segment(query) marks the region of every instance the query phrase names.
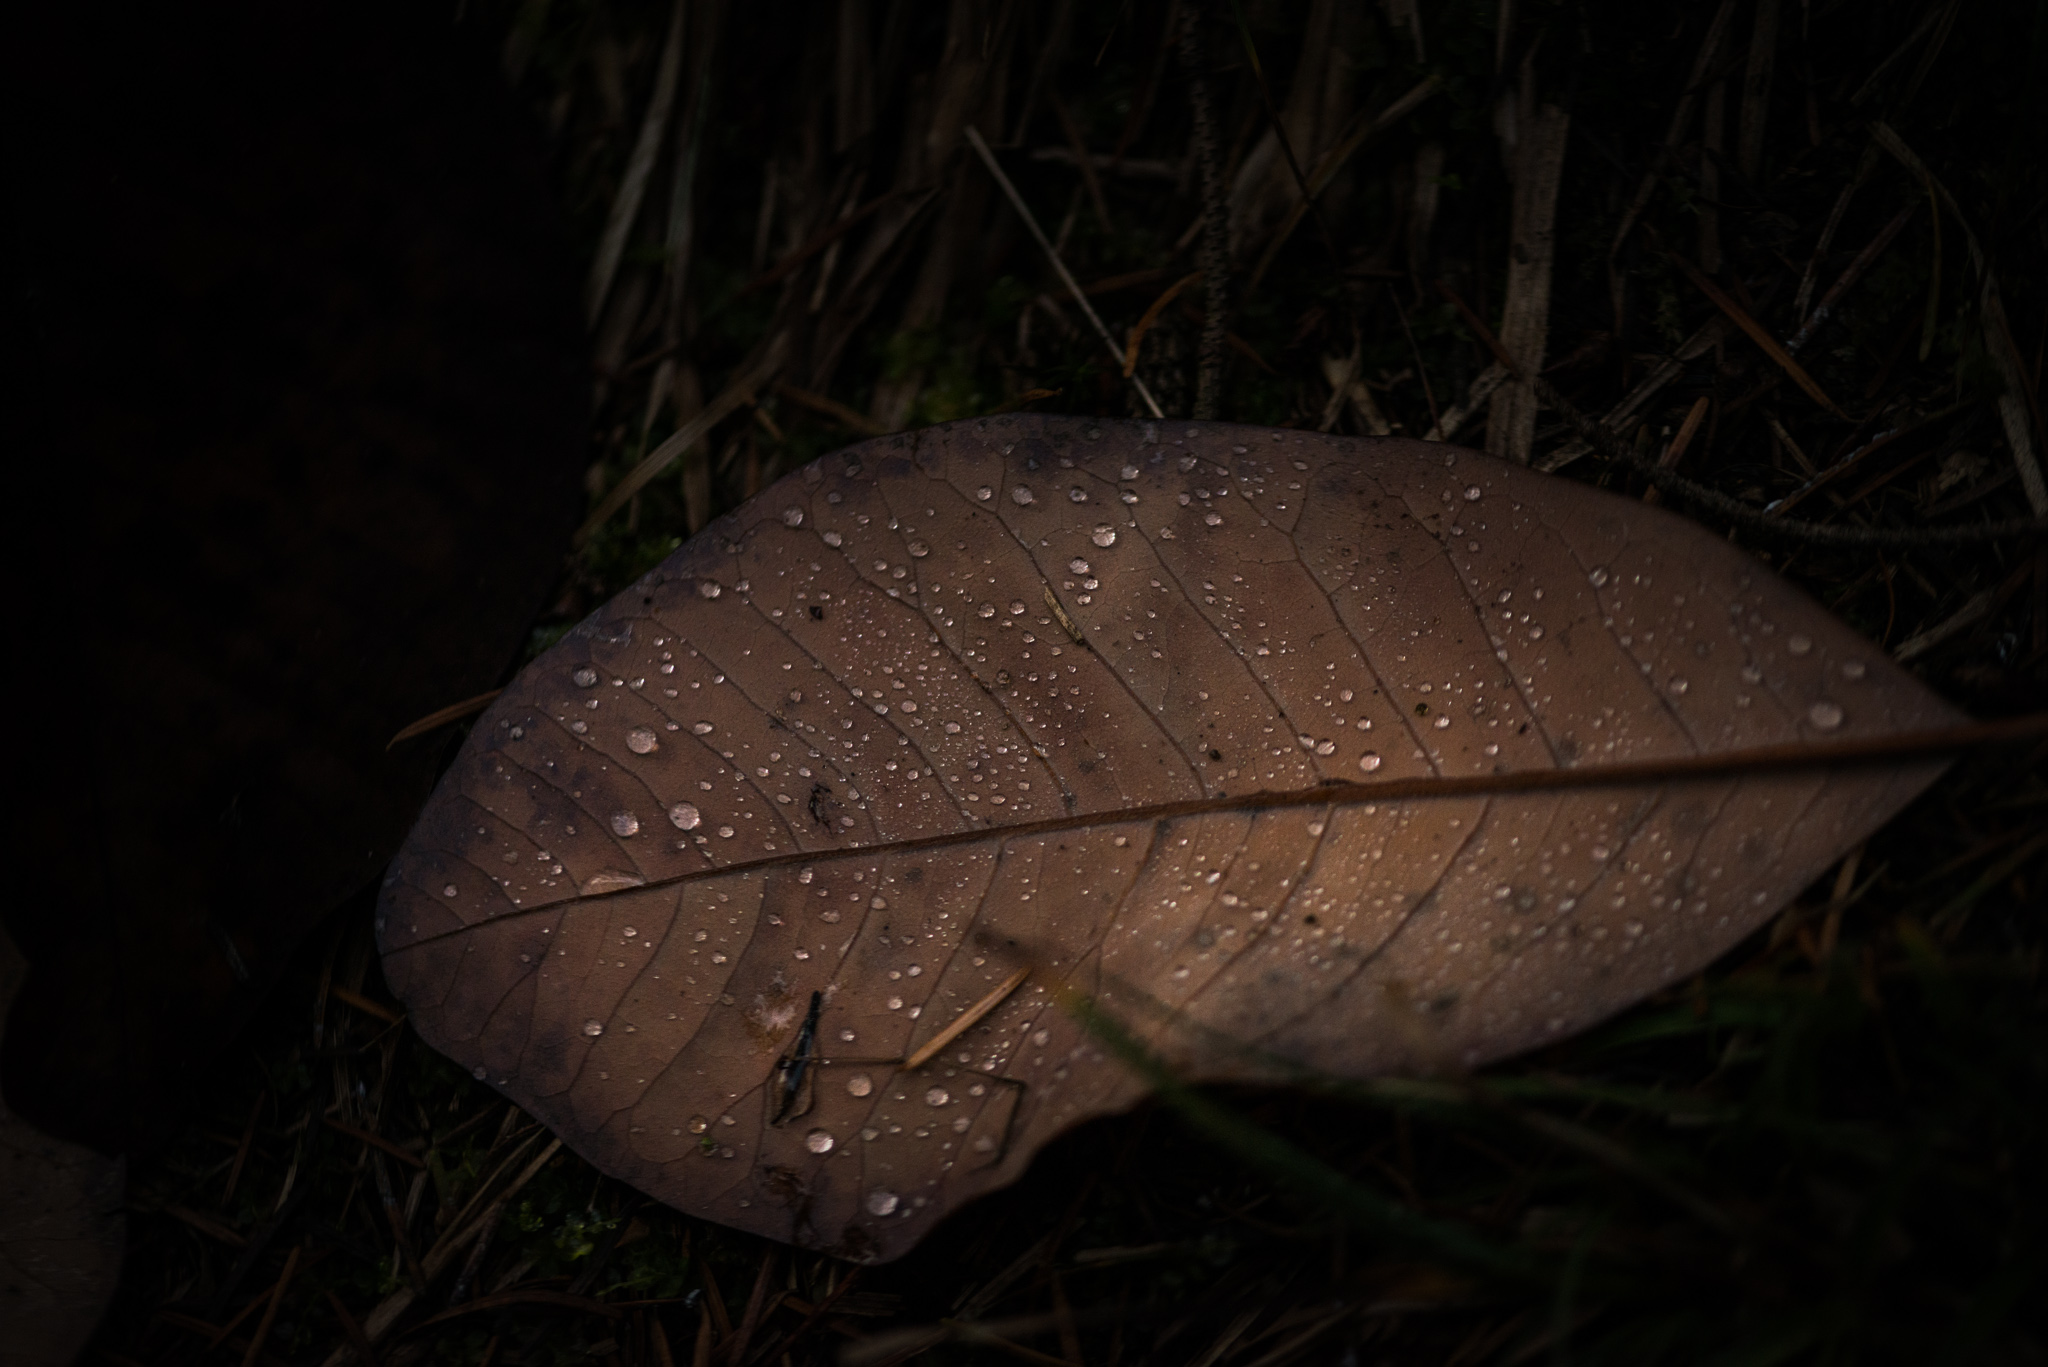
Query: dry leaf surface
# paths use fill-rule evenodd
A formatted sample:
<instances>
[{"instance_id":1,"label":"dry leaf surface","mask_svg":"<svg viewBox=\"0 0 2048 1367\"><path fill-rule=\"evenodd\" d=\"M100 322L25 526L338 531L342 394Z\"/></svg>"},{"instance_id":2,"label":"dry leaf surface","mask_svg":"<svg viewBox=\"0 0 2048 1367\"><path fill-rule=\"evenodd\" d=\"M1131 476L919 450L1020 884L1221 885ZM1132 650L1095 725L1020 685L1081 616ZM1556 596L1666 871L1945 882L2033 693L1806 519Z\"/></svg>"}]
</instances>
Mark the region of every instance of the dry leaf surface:
<instances>
[{"instance_id":1,"label":"dry leaf surface","mask_svg":"<svg viewBox=\"0 0 2048 1367\"><path fill-rule=\"evenodd\" d=\"M1062 986L1097 997L1177 1067L1202 1080L1274 1077L1277 1060L1351 1076L1480 1064L1579 1030L1705 964L1744 936L1930 781L1939 763L1405 801L1375 798L1388 780L1611 764L1943 726L1958 714L1741 551L1665 512L1452 447L1241 427L1020 416L963 423L868 443L816 462L709 529L535 663L483 718L391 872L378 918L387 973L425 1037L549 1123L594 1163L684 1210L777 1238L870 1260L900 1256L947 1211L1019 1174L1037 1147L1080 1120L1132 1105L1144 1087L1057 1005ZM933 1058L903 1066L1022 970L1029 976Z\"/></svg>"}]
</instances>

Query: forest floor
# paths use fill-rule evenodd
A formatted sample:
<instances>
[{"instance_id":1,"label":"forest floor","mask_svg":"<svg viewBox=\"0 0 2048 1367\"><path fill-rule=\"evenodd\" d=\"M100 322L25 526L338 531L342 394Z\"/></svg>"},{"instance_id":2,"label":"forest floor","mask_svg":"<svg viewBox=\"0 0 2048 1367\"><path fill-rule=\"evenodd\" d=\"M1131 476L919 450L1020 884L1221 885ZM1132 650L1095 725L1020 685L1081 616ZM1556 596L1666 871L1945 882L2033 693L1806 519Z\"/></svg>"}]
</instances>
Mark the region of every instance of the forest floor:
<instances>
[{"instance_id":1,"label":"forest floor","mask_svg":"<svg viewBox=\"0 0 2048 1367\"><path fill-rule=\"evenodd\" d=\"M1747 548L1976 716L2014 715L2048 699L2048 541L2007 525L2048 515L2039 388L2048 321L2048 184L2035 165L2048 119L2048 9L2012 3L1705 0L1669 6L1236 0L729 3L528 0L471 7L550 136L566 212L586 253L595 388L587 530L535 652L714 518L815 456L866 436L1003 410L1190 415L1357 434L1438 434L1636 498L1651 488L1630 454L1675 476L1655 496ZM205 1090L181 1139L134 1166L126 1283L93 1353L121 1367L206 1361L643 1367L976 1361L1272 1367L1294 1362L2048 1362L2038 1296L2048 1279L2047 768L2040 752L1975 754L1720 964L1576 1039L1438 1088L1209 1094L1216 1107L1288 1140L1286 1154L1253 1160L1195 1111L1159 1104L1078 1130L902 1261L861 1269L689 1219L557 1151L530 1119L413 1038L378 972L366 899L336 915ZM1305 1193L1332 1171L1414 1217L1401 1227L1362 1225ZM1215 128L1205 159L1179 39L1185 6ZM982 140L1080 287L1075 298L973 144ZM335 1119L340 1096L376 1097L377 1133ZM1233 245L1204 254L1205 202L1227 211ZM1086 310L1136 356L1129 381ZM483 1216L459 1257L434 1257ZM1590 447L1569 414L1603 422Z\"/></svg>"}]
</instances>

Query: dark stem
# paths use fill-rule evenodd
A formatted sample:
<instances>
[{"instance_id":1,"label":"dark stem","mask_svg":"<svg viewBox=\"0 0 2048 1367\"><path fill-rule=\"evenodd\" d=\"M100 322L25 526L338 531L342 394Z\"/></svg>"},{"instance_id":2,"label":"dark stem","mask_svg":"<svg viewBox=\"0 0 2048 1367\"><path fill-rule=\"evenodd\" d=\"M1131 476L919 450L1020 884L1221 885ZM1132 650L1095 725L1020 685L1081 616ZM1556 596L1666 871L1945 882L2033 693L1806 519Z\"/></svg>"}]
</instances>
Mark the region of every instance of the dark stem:
<instances>
[{"instance_id":1,"label":"dark stem","mask_svg":"<svg viewBox=\"0 0 2048 1367\"><path fill-rule=\"evenodd\" d=\"M1198 383L1193 415L1197 420L1213 420L1219 415L1229 324L1230 276L1228 206L1202 36L1205 4L1192 0L1180 10L1179 52L1188 81L1194 128L1193 149L1202 176L1203 224L1199 259L1206 303L1198 360Z\"/></svg>"}]
</instances>

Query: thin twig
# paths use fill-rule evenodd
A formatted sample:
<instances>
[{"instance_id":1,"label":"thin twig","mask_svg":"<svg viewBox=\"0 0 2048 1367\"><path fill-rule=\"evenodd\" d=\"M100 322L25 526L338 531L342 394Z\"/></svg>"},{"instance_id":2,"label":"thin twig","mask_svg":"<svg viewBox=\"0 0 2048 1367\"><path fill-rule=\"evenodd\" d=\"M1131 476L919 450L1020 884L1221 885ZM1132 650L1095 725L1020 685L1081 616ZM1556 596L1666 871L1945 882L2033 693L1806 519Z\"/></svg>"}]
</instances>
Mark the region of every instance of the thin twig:
<instances>
[{"instance_id":1,"label":"thin twig","mask_svg":"<svg viewBox=\"0 0 2048 1367\"><path fill-rule=\"evenodd\" d=\"M964 135L1045 253L1072 297L1092 324L1120 369L1125 363L1125 352L1117 344L1014 185L1003 171L976 127L969 124L964 130ZM1155 419L1166 416L1140 376L1132 375L1131 382Z\"/></svg>"}]
</instances>

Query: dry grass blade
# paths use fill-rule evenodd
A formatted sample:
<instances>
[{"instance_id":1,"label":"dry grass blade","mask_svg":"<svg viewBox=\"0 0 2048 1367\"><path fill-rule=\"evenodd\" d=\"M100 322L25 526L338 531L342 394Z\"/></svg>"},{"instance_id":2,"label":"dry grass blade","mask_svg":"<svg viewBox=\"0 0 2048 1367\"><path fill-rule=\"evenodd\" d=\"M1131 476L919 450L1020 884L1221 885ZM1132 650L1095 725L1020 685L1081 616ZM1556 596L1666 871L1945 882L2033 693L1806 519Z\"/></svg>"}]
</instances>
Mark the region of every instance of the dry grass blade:
<instances>
[{"instance_id":1,"label":"dry grass blade","mask_svg":"<svg viewBox=\"0 0 2048 1367\"><path fill-rule=\"evenodd\" d=\"M1156 298L1129 331L1123 361L1123 376L1129 379L1134 373L1144 337L1164 311L1182 291L1202 278L1202 272L1198 270L1182 276Z\"/></svg>"},{"instance_id":2,"label":"dry grass blade","mask_svg":"<svg viewBox=\"0 0 2048 1367\"><path fill-rule=\"evenodd\" d=\"M1125 356L1061 257L1014 185L1002 169L977 129L971 125L964 130L964 135L1044 252L1073 299L1093 326L1104 345L1119 367L1124 366ZM1165 415L1141 377L1131 374L1130 381L1154 417L1162 419Z\"/></svg>"},{"instance_id":3,"label":"dry grass blade","mask_svg":"<svg viewBox=\"0 0 2048 1367\"><path fill-rule=\"evenodd\" d=\"M1393 127L1437 92L1442 84L1434 75L1424 78L1320 158L1308 180L1307 196L1296 201L1278 227L1251 273L1249 289L1256 289L1280 251L1314 203L1353 155L1375 136Z\"/></svg>"},{"instance_id":4,"label":"dry grass blade","mask_svg":"<svg viewBox=\"0 0 2048 1367\"><path fill-rule=\"evenodd\" d=\"M1625 311L1621 270L1619 266L1620 255L1652 197L1662 165L1677 147L1690 120L1694 104L1705 85L1707 74L1713 65L1736 7L1736 0L1722 0L1706 30L1685 87L1681 90L1661 147L1642 176L1618 226L1608 252L1608 275L1617 328L1621 325Z\"/></svg>"},{"instance_id":5,"label":"dry grass blade","mask_svg":"<svg viewBox=\"0 0 2048 1367\"><path fill-rule=\"evenodd\" d=\"M480 713L502 690L494 689L439 709L407 725L397 732L387 744L387 750L406 740L431 731L447 724Z\"/></svg>"},{"instance_id":6,"label":"dry grass blade","mask_svg":"<svg viewBox=\"0 0 2048 1367\"><path fill-rule=\"evenodd\" d=\"M1881 120L1872 124L1873 139L1927 186L1962 228L1972 263L1980 278L1980 312L1985 346L1998 368L2005 388L1996 401L2023 489L2037 518L2048 519L2048 479L2044 479L2029 421L2029 396L2033 391L2025 362L2014 345L1998 284L1977 238L1948 189L1890 126Z\"/></svg>"},{"instance_id":7,"label":"dry grass blade","mask_svg":"<svg viewBox=\"0 0 2048 1367\"><path fill-rule=\"evenodd\" d=\"M686 12L686 0L675 0L649 103L624 174L613 199L607 222L593 259L585 299L587 320L594 329L601 315L656 164L662 142L668 130L680 75Z\"/></svg>"},{"instance_id":8,"label":"dry grass blade","mask_svg":"<svg viewBox=\"0 0 2048 1367\"><path fill-rule=\"evenodd\" d=\"M903 1066L908 1072L921 1068L1005 1001L1029 977L1029 966L1020 968L906 1058Z\"/></svg>"},{"instance_id":9,"label":"dry grass blade","mask_svg":"<svg viewBox=\"0 0 2048 1367\"><path fill-rule=\"evenodd\" d=\"M1489 401L1496 390L1513 376L1513 370L1496 360L1475 378L1464 400L1445 411L1424 437L1426 441L1448 441Z\"/></svg>"},{"instance_id":10,"label":"dry grass blade","mask_svg":"<svg viewBox=\"0 0 2048 1367\"><path fill-rule=\"evenodd\" d=\"M1550 323L1550 301L1557 198L1568 140L1570 115L1546 102L1535 108L1515 149L1509 261L1500 343L1514 368L1521 374L1541 373ZM1491 402L1485 447L1489 453L1526 465L1532 458L1538 398L1526 385L1516 385L1496 391ZM1534 104L1533 74L1524 73L1524 96Z\"/></svg>"},{"instance_id":11,"label":"dry grass blade","mask_svg":"<svg viewBox=\"0 0 2048 1367\"><path fill-rule=\"evenodd\" d=\"M1675 469L1704 420L1711 406L1711 399L1703 394L1694 402L1658 463L1661 468L1667 470ZM1658 490L1653 486L1645 491L1644 501L1655 503L1658 498Z\"/></svg>"},{"instance_id":12,"label":"dry grass blade","mask_svg":"<svg viewBox=\"0 0 2048 1367\"><path fill-rule=\"evenodd\" d=\"M757 393L772 380L782 364L786 345L785 335L778 333L770 340L750 366L728 383L727 388L640 462L610 490L574 535L574 543L580 546L647 485L739 408L756 402Z\"/></svg>"},{"instance_id":13,"label":"dry grass blade","mask_svg":"<svg viewBox=\"0 0 2048 1367\"><path fill-rule=\"evenodd\" d=\"M530 1288L497 1293L477 1298L438 1313L422 1321L410 1331L415 1333L444 1322L517 1305L539 1305L570 1309L609 1320L619 1320L627 1313L619 1307L593 1298L544 1288Z\"/></svg>"},{"instance_id":14,"label":"dry grass blade","mask_svg":"<svg viewBox=\"0 0 2048 1367\"><path fill-rule=\"evenodd\" d=\"M294 1245L289 1252L282 1272L270 1295L267 1305L244 1354L242 1367L254 1367L261 1356L303 1252L302 1246Z\"/></svg>"},{"instance_id":15,"label":"dry grass blade","mask_svg":"<svg viewBox=\"0 0 2048 1367\"><path fill-rule=\"evenodd\" d=\"M1827 411L1847 422L1848 417L1774 337L1731 297L1681 254L1667 251L1665 255L1732 322L1744 332L1805 392Z\"/></svg>"},{"instance_id":16,"label":"dry grass blade","mask_svg":"<svg viewBox=\"0 0 2048 1367\"><path fill-rule=\"evenodd\" d=\"M425 1168L425 1163L420 1157L363 1128L340 1120L332 1116L325 1116L322 1121L327 1127L367 1145L373 1146L415 1168Z\"/></svg>"},{"instance_id":17,"label":"dry grass blade","mask_svg":"<svg viewBox=\"0 0 2048 1367\"><path fill-rule=\"evenodd\" d=\"M1852 261L1791 338L1784 343L1788 354L1795 354L1828 319L1834 307L1882 254L1918 209L1918 203L1908 203Z\"/></svg>"},{"instance_id":18,"label":"dry grass blade","mask_svg":"<svg viewBox=\"0 0 2048 1367\"><path fill-rule=\"evenodd\" d=\"M476 1219L465 1222L466 1210L420 1261L424 1281L431 1283L450 1267L455 1257L493 1223L513 1196L523 1189L562 1148L561 1139L552 1140ZM421 1294L411 1286L403 1286L381 1301L361 1324L364 1339L374 1345L388 1335ZM345 1342L326 1358L322 1367L342 1367L353 1348Z\"/></svg>"},{"instance_id":19,"label":"dry grass blade","mask_svg":"<svg viewBox=\"0 0 2048 1367\"><path fill-rule=\"evenodd\" d=\"M869 416L826 396L802 389L786 381L778 380L772 385L775 393L863 435L872 436L886 435L886 431Z\"/></svg>"}]
</instances>

